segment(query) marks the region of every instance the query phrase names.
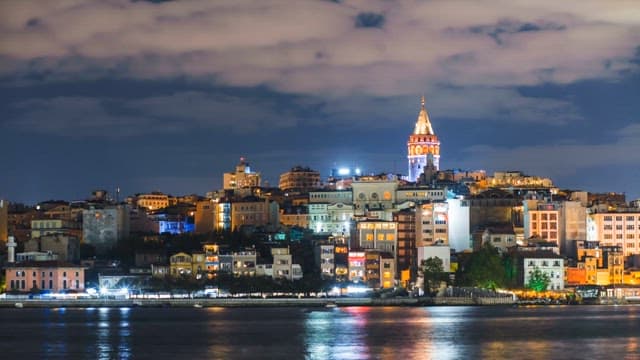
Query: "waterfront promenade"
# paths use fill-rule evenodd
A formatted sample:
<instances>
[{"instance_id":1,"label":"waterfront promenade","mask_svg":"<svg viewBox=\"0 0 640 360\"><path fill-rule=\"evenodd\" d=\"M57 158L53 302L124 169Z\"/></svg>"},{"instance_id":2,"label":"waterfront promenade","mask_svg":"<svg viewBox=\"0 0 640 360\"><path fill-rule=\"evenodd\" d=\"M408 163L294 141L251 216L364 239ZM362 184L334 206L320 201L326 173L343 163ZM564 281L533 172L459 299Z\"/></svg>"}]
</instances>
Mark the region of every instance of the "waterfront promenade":
<instances>
[{"instance_id":1,"label":"waterfront promenade","mask_svg":"<svg viewBox=\"0 0 640 360\"><path fill-rule=\"evenodd\" d=\"M170 299L69 299L65 300L53 299L1 299L0 308L13 308L17 306L27 308L40 308L73 307L83 308L96 307L323 307L335 305L340 307L347 306L414 306L437 305L506 305L515 303L512 298L479 298L445 297L429 298L425 297L415 298L392 298L388 299L349 297L342 297L338 298L240 298Z\"/></svg>"}]
</instances>

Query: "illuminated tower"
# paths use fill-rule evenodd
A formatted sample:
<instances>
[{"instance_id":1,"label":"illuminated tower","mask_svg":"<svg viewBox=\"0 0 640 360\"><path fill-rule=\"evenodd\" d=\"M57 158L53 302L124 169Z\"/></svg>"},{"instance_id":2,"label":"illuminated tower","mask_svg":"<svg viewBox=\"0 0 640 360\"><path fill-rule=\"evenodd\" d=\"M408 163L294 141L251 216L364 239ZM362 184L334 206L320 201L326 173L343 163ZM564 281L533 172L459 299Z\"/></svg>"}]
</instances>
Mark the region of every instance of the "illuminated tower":
<instances>
[{"instance_id":1,"label":"illuminated tower","mask_svg":"<svg viewBox=\"0 0 640 360\"><path fill-rule=\"evenodd\" d=\"M424 95L421 99L421 107L415 127L414 132L410 136L407 144L408 148L408 168L409 166L408 181L415 182L420 176L427 165L429 156L431 153L433 165L437 171L439 169L440 149L440 143L432 128L425 106Z\"/></svg>"}]
</instances>

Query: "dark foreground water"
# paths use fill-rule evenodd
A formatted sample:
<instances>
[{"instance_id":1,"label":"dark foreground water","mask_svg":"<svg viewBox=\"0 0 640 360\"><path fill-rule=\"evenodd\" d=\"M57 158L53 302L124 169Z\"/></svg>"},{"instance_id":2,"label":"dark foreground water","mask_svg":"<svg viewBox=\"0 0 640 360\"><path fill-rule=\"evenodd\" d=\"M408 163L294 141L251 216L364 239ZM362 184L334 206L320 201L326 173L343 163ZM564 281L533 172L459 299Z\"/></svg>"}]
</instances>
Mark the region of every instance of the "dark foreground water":
<instances>
[{"instance_id":1,"label":"dark foreground water","mask_svg":"<svg viewBox=\"0 0 640 360\"><path fill-rule=\"evenodd\" d=\"M554 307L433 307L423 308L401 307L353 307L330 309L286 308L168 308L20 309L0 309L0 359L42 359L53 358L76 359L271 359L477 359L640 359L640 306L558 306Z\"/></svg>"}]
</instances>

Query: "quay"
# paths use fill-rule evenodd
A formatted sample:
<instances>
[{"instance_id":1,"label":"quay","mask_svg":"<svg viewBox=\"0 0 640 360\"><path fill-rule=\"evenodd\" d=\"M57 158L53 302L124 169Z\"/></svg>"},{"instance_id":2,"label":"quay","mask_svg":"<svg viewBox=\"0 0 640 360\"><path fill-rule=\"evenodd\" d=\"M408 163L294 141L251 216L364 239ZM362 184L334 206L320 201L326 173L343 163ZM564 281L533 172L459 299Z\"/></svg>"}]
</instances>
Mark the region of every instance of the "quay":
<instances>
[{"instance_id":1,"label":"quay","mask_svg":"<svg viewBox=\"0 0 640 360\"><path fill-rule=\"evenodd\" d=\"M510 305L515 302L509 298L490 298L444 297L430 298L426 297L412 298L390 298L386 299L372 298L343 297L339 298L211 298L195 299L197 298L179 299L174 298L168 299L65 299L0 299L0 308L57 308L61 307L70 308L115 307L173 307L178 308L201 307L324 307L331 303L339 307L358 306L422 306L445 305Z\"/></svg>"}]
</instances>

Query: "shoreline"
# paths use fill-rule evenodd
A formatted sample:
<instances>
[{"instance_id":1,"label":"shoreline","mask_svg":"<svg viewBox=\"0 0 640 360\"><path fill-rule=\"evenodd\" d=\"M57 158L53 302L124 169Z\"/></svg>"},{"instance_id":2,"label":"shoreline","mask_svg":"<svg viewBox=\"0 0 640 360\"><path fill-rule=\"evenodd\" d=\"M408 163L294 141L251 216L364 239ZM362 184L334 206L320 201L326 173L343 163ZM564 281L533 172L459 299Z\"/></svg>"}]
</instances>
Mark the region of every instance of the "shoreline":
<instances>
[{"instance_id":1,"label":"shoreline","mask_svg":"<svg viewBox=\"0 0 640 360\"><path fill-rule=\"evenodd\" d=\"M495 306L512 306L518 304L511 299L501 298L398 298L382 299L347 297L344 298L246 298L160 299L68 299L64 300L58 299L0 299L0 308L59 308L132 307L149 307L178 308L237 307L319 307L323 308L357 306Z\"/></svg>"}]
</instances>

